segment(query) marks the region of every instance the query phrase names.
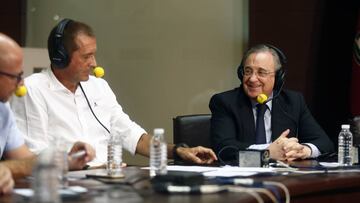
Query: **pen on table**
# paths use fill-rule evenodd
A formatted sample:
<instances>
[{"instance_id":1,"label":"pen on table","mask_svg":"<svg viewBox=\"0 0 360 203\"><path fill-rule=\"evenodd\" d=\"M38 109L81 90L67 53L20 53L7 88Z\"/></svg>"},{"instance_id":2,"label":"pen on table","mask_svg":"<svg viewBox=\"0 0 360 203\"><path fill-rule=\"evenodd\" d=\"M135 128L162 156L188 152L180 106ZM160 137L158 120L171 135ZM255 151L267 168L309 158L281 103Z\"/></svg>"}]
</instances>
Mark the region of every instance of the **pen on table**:
<instances>
[{"instance_id":1,"label":"pen on table","mask_svg":"<svg viewBox=\"0 0 360 203\"><path fill-rule=\"evenodd\" d=\"M81 150L77 152L70 155L71 158L79 158L85 155L86 153L86 151L85 150Z\"/></svg>"}]
</instances>

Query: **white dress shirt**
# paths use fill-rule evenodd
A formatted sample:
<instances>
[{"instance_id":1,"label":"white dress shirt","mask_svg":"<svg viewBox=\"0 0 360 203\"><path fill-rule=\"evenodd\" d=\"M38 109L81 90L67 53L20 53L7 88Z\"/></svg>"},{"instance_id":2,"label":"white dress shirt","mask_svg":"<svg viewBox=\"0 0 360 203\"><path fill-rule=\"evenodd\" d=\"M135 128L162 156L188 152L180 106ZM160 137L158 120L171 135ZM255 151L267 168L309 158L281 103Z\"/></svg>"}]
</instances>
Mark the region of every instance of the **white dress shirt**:
<instances>
[{"instance_id":1,"label":"white dress shirt","mask_svg":"<svg viewBox=\"0 0 360 203\"><path fill-rule=\"evenodd\" d=\"M25 140L31 151L37 154L49 147L53 146L57 138L64 139L68 151L76 141L82 141L90 144L96 149L96 157L94 162L99 163L105 163L107 159L107 148L106 141L110 135L100 124L92 114L84 95L79 86L74 93L73 93L60 83L50 69L46 69L40 73L33 74L25 79L25 84L28 90L27 96L20 98L14 98L11 102L11 107L15 114L18 126L25 135ZM131 120L127 114L123 112L122 108L117 101L116 97L106 81L102 79L90 76L89 80L81 83L85 93L95 114L101 122L109 129L112 134L119 134L122 139L123 147L132 154L135 154L137 143L142 134L146 133L144 129Z\"/></svg>"}]
</instances>

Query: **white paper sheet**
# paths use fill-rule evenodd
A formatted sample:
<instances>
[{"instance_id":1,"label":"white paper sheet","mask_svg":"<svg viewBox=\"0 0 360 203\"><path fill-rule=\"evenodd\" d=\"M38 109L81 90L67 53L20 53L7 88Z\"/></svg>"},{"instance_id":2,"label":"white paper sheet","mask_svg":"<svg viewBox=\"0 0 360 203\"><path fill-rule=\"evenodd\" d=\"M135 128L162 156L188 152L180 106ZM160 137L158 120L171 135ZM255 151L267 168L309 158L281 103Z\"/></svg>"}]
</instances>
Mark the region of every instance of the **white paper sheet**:
<instances>
[{"instance_id":1,"label":"white paper sheet","mask_svg":"<svg viewBox=\"0 0 360 203\"><path fill-rule=\"evenodd\" d=\"M167 165L167 170L170 171L175 171L194 172L198 172L203 173L204 176L211 177L225 177L244 176L248 176L255 175L261 173L265 173L274 172L277 170L272 168L250 167L235 167L231 166L217 167L192 166ZM141 169L149 169L149 167L145 167Z\"/></svg>"}]
</instances>

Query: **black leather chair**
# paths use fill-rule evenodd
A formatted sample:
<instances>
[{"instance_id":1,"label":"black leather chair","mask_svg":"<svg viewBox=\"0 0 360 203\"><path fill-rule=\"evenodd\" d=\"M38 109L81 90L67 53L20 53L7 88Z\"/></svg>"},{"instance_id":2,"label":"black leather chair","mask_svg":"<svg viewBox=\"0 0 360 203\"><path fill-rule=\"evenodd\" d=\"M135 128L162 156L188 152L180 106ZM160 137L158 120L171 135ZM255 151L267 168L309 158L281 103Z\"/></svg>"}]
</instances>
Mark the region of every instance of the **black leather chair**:
<instances>
[{"instance_id":1,"label":"black leather chair","mask_svg":"<svg viewBox=\"0 0 360 203\"><path fill-rule=\"evenodd\" d=\"M188 115L178 116L173 119L173 134L174 144L185 143L191 147L198 146L211 147L210 138L210 122L211 114L198 114L196 115Z\"/></svg>"}]
</instances>

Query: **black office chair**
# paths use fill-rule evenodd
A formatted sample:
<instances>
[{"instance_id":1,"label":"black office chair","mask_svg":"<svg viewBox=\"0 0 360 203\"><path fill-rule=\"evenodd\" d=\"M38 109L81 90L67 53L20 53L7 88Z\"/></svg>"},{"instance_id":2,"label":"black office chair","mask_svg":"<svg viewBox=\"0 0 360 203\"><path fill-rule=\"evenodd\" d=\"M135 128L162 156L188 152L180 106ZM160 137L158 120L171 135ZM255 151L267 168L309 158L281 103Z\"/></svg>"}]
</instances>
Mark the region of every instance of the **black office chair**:
<instances>
[{"instance_id":1,"label":"black office chair","mask_svg":"<svg viewBox=\"0 0 360 203\"><path fill-rule=\"evenodd\" d=\"M173 136L174 144L185 143L191 147L198 146L211 147L210 138L210 122L211 114L198 114L196 115L188 115L178 116L173 119Z\"/></svg>"}]
</instances>

